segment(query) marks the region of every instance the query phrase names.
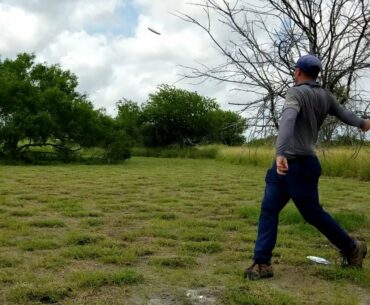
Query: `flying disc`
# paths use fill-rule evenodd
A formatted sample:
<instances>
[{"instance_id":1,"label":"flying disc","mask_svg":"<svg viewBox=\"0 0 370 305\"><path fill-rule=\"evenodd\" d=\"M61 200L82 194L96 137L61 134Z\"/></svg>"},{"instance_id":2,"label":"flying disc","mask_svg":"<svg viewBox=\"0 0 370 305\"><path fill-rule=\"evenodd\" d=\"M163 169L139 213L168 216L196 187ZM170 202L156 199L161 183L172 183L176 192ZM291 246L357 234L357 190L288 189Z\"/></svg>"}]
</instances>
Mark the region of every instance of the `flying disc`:
<instances>
[{"instance_id":1,"label":"flying disc","mask_svg":"<svg viewBox=\"0 0 370 305\"><path fill-rule=\"evenodd\" d=\"M158 35L161 35L161 33L154 29L150 27L148 27L148 30Z\"/></svg>"},{"instance_id":2,"label":"flying disc","mask_svg":"<svg viewBox=\"0 0 370 305\"><path fill-rule=\"evenodd\" d=\"M321 264L328 265L332 263L324 258L319 257L315 256L307 256L308 259L316 263Z\"/></svg>"}]
</instances>

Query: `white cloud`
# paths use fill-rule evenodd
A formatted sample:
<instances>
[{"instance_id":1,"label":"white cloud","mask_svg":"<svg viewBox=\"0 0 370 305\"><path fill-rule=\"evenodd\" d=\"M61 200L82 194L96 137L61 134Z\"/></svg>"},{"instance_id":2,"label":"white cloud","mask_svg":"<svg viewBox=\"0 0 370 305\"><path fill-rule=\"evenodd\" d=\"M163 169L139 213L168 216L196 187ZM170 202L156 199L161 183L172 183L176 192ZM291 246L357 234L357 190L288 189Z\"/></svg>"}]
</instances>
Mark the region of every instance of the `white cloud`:
<instances>
[{"instance_id":1,"label":"white cloud","mask_svg":"<svg viewBox=\"0 0 370 305\"><path fill-rule=\"evenodd\" d=\"M32 48L36 46L38 42L45 33L45 29L43 26L43 21L41 17L26 11L20 7L15 7L0 3L0 28L2 29L0 32L0 46L1 54L7 55L12 54L14 50L21 49L25 51L32 50Z\"/></svg>"},{"instance_id":2,"label":"white cloud","mask_svg":"<svg viewBox=\"0 0 370 305\"><path fill-rule=\"evenodd\" d=\"M84 92L90 93L96 90L97 86L101 86L107 83L111 67L111 62L114 58L112 49L106 37L100 34L94 35L90 35L83 31L77 32L70 32L66 31L61 33L43 50L39 54L40 60L52 63L60 63L63 67L72 71L79 77L80 89Z\"/></svg>"},{"instance_id":3,"label":"white cloud","mask_svg":"<svg viewBox=\"0 0 370 305\"><path fill-rule=\"evenodd\" d=\"M192 80L178 82L184 70L179 65L196 66L197 62L212 66L223 60L215 49L204 32L192 24L185 22L171 13L176 11L185 12L201 20L205 17L200 7L185 4L189 1L156 0L73 0L4 0L0 6L0 27L5 30L0 32L0 54L13 57L18 53L25 51L30 52L34 51L39 60L52 64L58 63L78 76L80 91L88 94L97 107L106 107L109 113L114 113L115 103L122 97L144 103L149 93L155 90L158 85L164 83L171 84L215 98L226 108L229 100L240 100L243 96L229 90L233 87L213 82L207 82L197 86L191 85ZM137 12L137 24L132 37L126 37L124 33L109 34L90 30L98 25L109 27L121 22L122 12L129 5L132 13ZM159 30L163 34L159 36L147 30L149 26ZM228 37L226 31L215 28L221 37Z\"/></svg>"}]
</instances>

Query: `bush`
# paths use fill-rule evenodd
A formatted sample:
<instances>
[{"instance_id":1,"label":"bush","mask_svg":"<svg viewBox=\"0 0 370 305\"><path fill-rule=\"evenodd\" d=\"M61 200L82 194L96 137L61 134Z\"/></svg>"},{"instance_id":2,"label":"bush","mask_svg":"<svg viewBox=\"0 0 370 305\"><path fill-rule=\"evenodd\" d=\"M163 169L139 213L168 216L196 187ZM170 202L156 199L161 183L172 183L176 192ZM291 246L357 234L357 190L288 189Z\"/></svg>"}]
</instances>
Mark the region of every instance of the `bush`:
<instances>
[{"instance_id":1,"label":"bush","mask_svg":"<svg viewBox=\"0 0 370 305\"><path fill-rule=\"evenodd\" d=\"M104 154L104 160L105 160L109 163L114 163L128 159L131 157L131 151L129 145L127 141L121 140L119 141L114 142L108 146Z\"/></svg>"}]
</instances>

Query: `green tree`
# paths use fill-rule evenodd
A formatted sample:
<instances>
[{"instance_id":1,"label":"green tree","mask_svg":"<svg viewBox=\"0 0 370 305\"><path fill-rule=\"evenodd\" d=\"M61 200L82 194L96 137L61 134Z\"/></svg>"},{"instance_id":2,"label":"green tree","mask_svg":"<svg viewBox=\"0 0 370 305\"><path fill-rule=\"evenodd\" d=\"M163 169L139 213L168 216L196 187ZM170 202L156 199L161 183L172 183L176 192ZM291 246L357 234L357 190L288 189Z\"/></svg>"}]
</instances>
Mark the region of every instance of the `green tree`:
<instances>
[{"instance_id":1,"label":"green tree","mask_svg":"<svg viewBox=\"0 0 370 305\"><path fill-rule=\"evenodd\" d=\"M137 103L130 100L122 99L117 104L118 113L116 117L116 121L120 130L124 131L132 140L136 145L143 144L142 127L143 121L142 109Z\"/></svg>"},{"instance_id":2,"label":"green tree","mask_svg":"<svg viewBox=\"0 0 370 305\"><path fill-rule=\"evenodd\" d=\"M3 155L15 158L34 146L50 146L59 151L68 151L77 150L83 147L89 147L96 146L107 147L113 142L119 140L120 133L113 119L108 116L102 111L94 109L92 104L85 95L78 93L76 89L78 84L77 77L69 71L63 71L59 65L48 65L40 63L35 63L35 56L26 53L18 55L14 60L7 59L0 62L0 149Z\"/></svg>"},{"instance_id":3,"label":"green tree","mask_svg":"<svg viewBox=\"0 0 370 305\"><path fill-rule=\"evenodd\" d=\"M143 108L144 134L146 145L153 146L180 145L180 146L191 145L201 142L209 131L210 127L210 123L207 118L208 113L219 108L215 100L204 97L195 92L191 92L166 85L160 85L156 93L149 95L149 99L147 103Z\"/></svg>"},{"instance_id":4,"label":"green tree","mask_svg":"<svg viewBox=\"0 0 370 305\"><path fill-rule=\"evenodd\" d=\"M244 141L243 133L246 128L246 120L237 114L230 111L222 111L214 99L201 96L196 92L192 92L165 85L161 85L155 93L149 95L149 99L142 109L142 116L144 139L146 144L150 146L157 146L180 145L178 146L192 145L200 143L221 143L232 145L243 143Z\"/></svg>"},{"instance_id":5,"label":"green tree","mask_svg":"<svg viewBox=\"0 0 370 305\"><path fill-rule=\"evenodd\" d=\"M239 145L244 144L246 140L243 134L247 127L247 120L238 114L231 111L215 110L210 113L209 119L211 123L211 128L209 133L207 137L207 142L212 143L218 143L232 146L233 145Z\"/></svg>"}]
</instances>

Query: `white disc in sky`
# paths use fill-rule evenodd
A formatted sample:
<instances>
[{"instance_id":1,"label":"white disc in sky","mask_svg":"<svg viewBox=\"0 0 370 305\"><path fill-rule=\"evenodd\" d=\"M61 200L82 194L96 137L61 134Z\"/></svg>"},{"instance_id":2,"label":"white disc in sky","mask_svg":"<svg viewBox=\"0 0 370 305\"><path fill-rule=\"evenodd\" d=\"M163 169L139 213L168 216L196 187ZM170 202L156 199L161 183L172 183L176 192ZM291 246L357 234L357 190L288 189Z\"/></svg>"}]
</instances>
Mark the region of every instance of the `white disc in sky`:
<instances>
[{"instance_id":1,"label":"white disc in sky","mask_svg":"<svg viewBox=\"0 0 370 305\"><path fill-rule=\"evenodd\" d=\"M154 34L161 35L161 33L154 29L150 27L148 27L148 30L154 33Z\"/></svg>"}]
</instances>

